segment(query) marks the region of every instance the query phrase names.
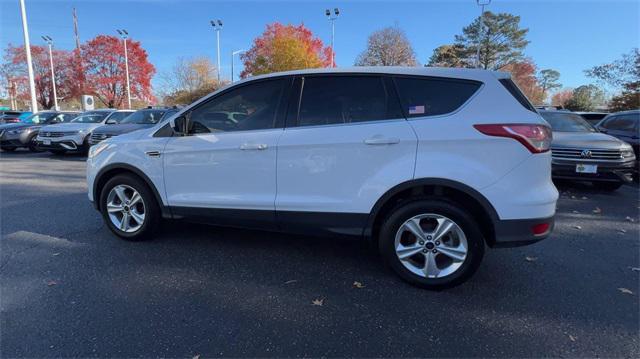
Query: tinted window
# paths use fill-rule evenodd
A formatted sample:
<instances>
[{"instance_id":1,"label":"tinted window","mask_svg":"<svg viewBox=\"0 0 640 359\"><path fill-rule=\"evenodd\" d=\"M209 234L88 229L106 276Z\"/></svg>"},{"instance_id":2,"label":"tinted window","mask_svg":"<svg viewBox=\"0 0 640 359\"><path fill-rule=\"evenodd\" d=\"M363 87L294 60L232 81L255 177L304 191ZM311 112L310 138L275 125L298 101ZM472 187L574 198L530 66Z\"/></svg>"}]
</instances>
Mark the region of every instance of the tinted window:
<instances>
[{"instance_id":1,"label":"tinted window","mask_svg":"<svg viewBox=\"0 0 640 359\"><path fill-rule=\"evenodd\" d=\"M23 121L26 123L42 124L49 121L57 116L57 113L53 112L45 112L41 113L37 113L30 116Z\"/></svg>"},{"instance_id":2,"label":"tinted window","mask_svg":"<svg viewBox=\"0 0 640 359\"><path fill-rule=\"evenodd\" d=\"M403 108L408 117L417 117L439 115L450 113L456 110L461 106L477 91L480 86L479 82L424 78L399 77L395 79L397 85Z\"/></svg>"},{"instance_id":3,"label":"tinted window","mask_svg":"<svg viewBox=\"0 0 640 359\"><path fill-rule=\"evenodd\" d=\"M119 123L128 116L132 114L132 112L115 112L109 117L109 121L114 121L117 123Z\"/></svg>"},{"instance_id":4,"label":"tinted window","mask_svg":"<svg viewBox=\"0 0 640 359\"><path fill-rule=\"evenodd\" d=\"M130 114L119 123L126 124L154 124L158 123L164 114L166 110L140 110Z\"/></svg>"},{"instance_id":5,"label":"tinted window","mask_svg":"<svg viewBox=\"0 0 640 359\"><path fill-rule=\"evenodd\" d=\"M227 131L235 131L254 130L274 128L276 112L286 79L277 79L250 83L231 90L220 95L201 105L190 112L190 133L205 133Z\"/></svg>"},{"instance_id":6,"label":"tinted window","mask_svg":"<svg viewBox=\"0 0 640 359\"><path fill-rule=\"evenodd\" d=\"M72 122L79 123L99 123L103 121L110 113L111 112L100 111L102 112L86 112L75 118Z\"/></svg>"},{"instance_id":7,"label":"tinted window","mask_svg":"<svg viewBox=\"0 0 640 359\"><path fill-rule=\"evenodd\" d=\"M526 97L517 86L511 79L502 79L498 81L510 92L510 93L521 105L532 112L536 112L535 108L534 108Z\"/></svg>"},{"instance_id":8,"label":"tinted window","mask_svg":"<svg viewBox=\"0 0 640 359\"><path fill-rule=\"evenodd\" d=\"M69 122L78 116L78 114L74 113L72 114L63 114L59 116L62 122Z\"/></svg>"},{"instance_id":9,"label":"tinted window","mask_svg":"<svg viewBox=\"0 0 640 359\"><path fill-rule=\"evenodd\" d=\"M582 116L569 112L540 112L541 116L550 124L553 131L564 132L595 132L595 130Z\"/></svg>"},{"instance_id":10,"label":"tinted window","mask_svg":"<svg viewBox=\"0 0 640 359\"><path fill-rule=\"evenodd\" d=\"M638 115L629 114L627 115L620 115L613 117L602 124L602 127L609 130L628 131L634 131L636 126L636 122L638 121Z\"/></svg>"},{"instance_id":11,"label":"tinted window","mask_svg":"<svg viewBox=\"0 0 640 359\"><path fill-rule=\"evenodd\" d=\"M399 118L403 117L393 97L388 95L381 77L375 76L321 76L319 77L308 77L304 79L298 122L299 126L323 125L360 122Z\"/></svg>"}]
</instances>

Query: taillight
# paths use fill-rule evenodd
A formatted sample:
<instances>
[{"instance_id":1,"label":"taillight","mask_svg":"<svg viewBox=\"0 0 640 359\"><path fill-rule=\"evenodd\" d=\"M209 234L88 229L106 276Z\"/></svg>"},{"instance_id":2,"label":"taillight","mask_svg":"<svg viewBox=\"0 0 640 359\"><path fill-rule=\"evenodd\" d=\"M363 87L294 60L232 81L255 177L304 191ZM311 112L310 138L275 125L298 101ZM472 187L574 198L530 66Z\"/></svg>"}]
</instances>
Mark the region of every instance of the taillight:
<instances>
[{"instance_id":1,"label":"taillight","mask_svg":"<svg viewBox=\"0 0 640 359\"><path fill-rule=\"evenodd\" d=\"M517 140L527 148L531 153L541 153L549 151L552 138L552 133L549 127L537 124L478 124L473 126L483 134L491 136L511 138Z\"/></svg>"},{"instance_id":2,"label":"taillight","mask_svg":"<svg viewBox=\"0 0 640 359\"><path fill-rule=\"evenodd\" d=\"M532 226L531 230L533 235L536 236L540 236L548 233L551 227L549 223L541 223L533 226Z\"/></svg>"}]
</instances>

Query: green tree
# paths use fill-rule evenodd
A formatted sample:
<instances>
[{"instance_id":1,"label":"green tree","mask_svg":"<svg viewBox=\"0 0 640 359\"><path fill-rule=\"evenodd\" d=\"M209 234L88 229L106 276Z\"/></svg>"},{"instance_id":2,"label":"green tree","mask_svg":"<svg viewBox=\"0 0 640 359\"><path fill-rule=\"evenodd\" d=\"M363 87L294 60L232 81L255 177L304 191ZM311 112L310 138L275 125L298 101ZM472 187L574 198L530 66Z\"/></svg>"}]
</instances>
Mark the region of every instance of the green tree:
<instances>
[{"instance_id":1,"label":"green tree","mask_svg":"<svg viewBox=\"0 0 640 359\"><path fill-rule=\"evenodd\" d=\"M485 12L483 21L480 17L476 18L471 24L463 28L463 35L455 35L455 44L465 49L463 57L467 59L475 59L477 47L480 43L480 67L484 69L497 70L509 64L522 60L523 56L523 51L529 42L526 38L529 29L520 29L520 17L507 13L501 13L495 14L491 12ZM481 20L483 25L480 25Z\"/></svg>"},{"instance_id":2,"label":"green tree","mask_svg":"<svg viewBox=\"0 0 640 359\"><path fill-rule=\"evenodd\" d=\"M629 53L624 55L619 59L607 64L599 65L585 71L586 75L596 79L601 83L621 92L611 98L609 105L611 111L616 111L640 108L640 50L636 48Z\"/></svg>"},{"instance_id":3,"label":"green tree","mask_svg":"<svg viewBox=\"0 0 640 359\"><path fill-rule=\"evenodd\" d=\"M613 112L620 111L636 109L640 109L640 82L632 82L627 84L620 94L615 96L610 100L609 105L609 110Z\"/></svg>"},{"instance_id":4,"label":"green tree","mask_svg":"<svg viewBox=\"0 0 640 359\"><path fill-rule=\"evenodd\" d=\"M584 85L577 88L573 91L573 96L565 102L565 108L566 108L572 111L593 111L596 107L604 104L605 100L605 96L603 90L592 84L588 85Z\"/></svg>"},{"instance_id":5,"label":"green tree","mask_svg":"<svg viewBox=\"0 0 640 359\"><path fill-rule=\"evenodd\" d=\"M414 51L406 35L403 30L397 27L389 27L376 31L369 36L368 40L367 47L357 58L355 64L357 66L416 66L417 62Z\"/></svg>"},{"instance_id":6,"label":"green tree","mask_svg":"<svg viewBox=\"0 0 640 359\"><path fill-rule=\"evenodd\" d=\"M465 53L467 53L462 45L458 44L454 44L452 45L442 45L433 50L433 53L428 62L427 66L450 67L460 67L464 68L469 67L473 67L473 61L469 61L469 59L465 58Z\"/></svg>"},{"instance_id":7,"label":"green tree","mask_svg":"<svg viewBox=\"0 0 640 359\"><path fill-rule=\"evenodd\" d=\"M560 77L560 73L558 71L551 69L544 69L539 72L537 79L539 84L542 89L543 96L546 98L547 92L555 89L563 87L558 81Z\"/></svg>"}]
</instances>

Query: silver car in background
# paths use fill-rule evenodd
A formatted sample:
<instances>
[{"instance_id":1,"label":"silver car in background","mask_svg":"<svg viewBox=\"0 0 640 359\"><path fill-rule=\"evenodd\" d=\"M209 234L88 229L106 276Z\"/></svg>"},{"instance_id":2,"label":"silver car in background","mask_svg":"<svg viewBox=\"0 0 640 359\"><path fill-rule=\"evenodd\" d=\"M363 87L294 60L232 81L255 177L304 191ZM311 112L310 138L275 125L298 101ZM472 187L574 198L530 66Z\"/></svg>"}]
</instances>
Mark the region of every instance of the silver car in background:
<instances>
[{"instance_id":1,"label":"silver car in background","mask_svg":"<svg viewBox=\"0 0 640 359\"><path fill-rule=\"evenodd\" d=\"M603 190L612 191L617 189L625 183L631 182L634 170L635 156L632 147L627 143L609 135L599 132L579 115L568 111L538 111L551 126L553 133L553 138L551 147L552 153L552 178L558 179L589 181L596 187Z\"/></svg>"}]
</instances>

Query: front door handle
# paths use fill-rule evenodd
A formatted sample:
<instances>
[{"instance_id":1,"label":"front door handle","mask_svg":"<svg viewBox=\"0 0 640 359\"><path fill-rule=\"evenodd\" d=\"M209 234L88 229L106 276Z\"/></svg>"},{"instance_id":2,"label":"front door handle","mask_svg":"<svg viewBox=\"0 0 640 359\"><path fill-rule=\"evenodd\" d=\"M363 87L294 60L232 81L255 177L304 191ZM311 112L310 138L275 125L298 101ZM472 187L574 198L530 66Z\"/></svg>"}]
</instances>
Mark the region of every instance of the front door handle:
<instances>
[{"instance_id":1,"label":"front door handle","mask_svg":"<svg viewBox=\"0 0 640 359\"><path fill-rule=\"evenodd\" d=\"M160 157L161 153L158 151L146 151L145 154L150 157Z\"/></svg>"},{"instance_id":2,"label":"front door handle","mask_svg":"<svg viewBox=\"0 0 640 359\"><path fill-rule=\"evenodd\" d=\"M401 141L400 140L399 138L390 138L379 136L375 136L364 140L364 143L368 145L388 145L397 144Z\"/></svg>"},{"instance_id":3,"label":"front door handle","mask_svg":"<svg viewBox=\"0 0 640 359\"><path fill-rule=\"evenodd\" d=\"M269 147L268 146L267 144L252 144L247 143L240 145L239 149L240 148L242 150L265 150Z\"/></svg>"}]
</instances>

